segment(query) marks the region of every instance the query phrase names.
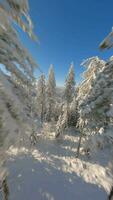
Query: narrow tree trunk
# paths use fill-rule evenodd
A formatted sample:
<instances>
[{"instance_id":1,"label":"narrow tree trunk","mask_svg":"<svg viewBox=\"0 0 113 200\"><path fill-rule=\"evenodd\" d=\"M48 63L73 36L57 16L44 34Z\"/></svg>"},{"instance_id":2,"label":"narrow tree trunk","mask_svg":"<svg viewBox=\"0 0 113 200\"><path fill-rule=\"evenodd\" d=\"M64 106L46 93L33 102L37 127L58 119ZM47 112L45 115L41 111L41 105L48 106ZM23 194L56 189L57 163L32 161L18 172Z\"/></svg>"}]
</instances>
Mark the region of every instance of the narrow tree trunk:
<instances>
[{"instance_id":1,"label":"narrow tree trunk","mask_svg":"<svg viewBox=\"0 0 113 200\"><path fill-rule=\"evenodd\" d=\"M67 127L69 124L69 103L67 101Z\"/></svg>"},{"instance_id":2,"label":"narrow tree trunk","mask_svg":"<svg viewBox=\"0 0 113 200\"><path fill-rule=\"evenodd\" d=\"M113 196L113 188L112 186L110 193L108 197L108 200L112 200Z\"/></svg>"},{"instance_id":3,"label":"narrow tree trunk","mask_svg":"<svg viewBox=\"0 0 113 200\"><path fill-rule=\"evenodd\" d=\"M56 135L55 137L58 138L61 134L60 130Z\"/></svg>"},{"instance_id":4,"label":"narrow tree trunk","mask_svg":"<svg viewBox=\"0 0 113 200\"><path fill-rule=\"evenodd\" d=\"M42 103L41 116L41 121L43 124L43 116L44 118L43 113L43 103Z\"/></svg>"},{"instance_id":5,"label":"narrow tree trunk","mask_svg":"<svg viewBox=\"0 0 113 200\"><path fill-rule=\"evenodd\" d=\"M76 157L78 158L80 154L80 148L83 135L82 131L81 131L79 139L79 141L77 149L77 153Z\"/></svg>"},{"instance_id":6,"label":"narrow tree trunk","mask_svg":"<svg viewBox=\"0 0 113 200\"><path fill-rule=\"evenodd\" d=\"M7 180L5 179L2 184L3 190L4 200L8 200L9 198L9 190L7 182Z\"/></svg>"}]
</instances>

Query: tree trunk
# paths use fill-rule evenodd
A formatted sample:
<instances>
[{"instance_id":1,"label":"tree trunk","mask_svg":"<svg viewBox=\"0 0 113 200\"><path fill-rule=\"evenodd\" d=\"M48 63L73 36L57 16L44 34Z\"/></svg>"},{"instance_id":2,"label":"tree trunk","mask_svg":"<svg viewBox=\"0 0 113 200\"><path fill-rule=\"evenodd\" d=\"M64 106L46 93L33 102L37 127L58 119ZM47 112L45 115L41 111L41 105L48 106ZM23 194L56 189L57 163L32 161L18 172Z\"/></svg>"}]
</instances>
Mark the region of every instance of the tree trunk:
<instances>
[{"instance_id":1,"label":"tree trunk","mask_svg":"<svg viewBox=\"0 0 113 200\"><path fill-rule=\"evenodd\" d=\"M79 141L77 149L77 153L76 158L78 158L80 154L80 148L83 135L82 131L81 131L79 139Z\"/></svg>"},{"instance_id":2,"label":"tree trunk","mask_svg":"<svg viewBox=\"0 0 113 200\"><path fill-rule=\"evenodd\" d=\"M112 200L113 198L113 188L112 186L110 193L108 197L108 200Z\"/></svg>"},{"instance_id":3,"label":"tree trunk","mask_svg":"<svg viewBox=\"0 0 113 200\"><path fill-rule=\"evenodd\" d=\"M7 180L5 179L2 184L3 190L4 200L8 200L9 198L9 188L7 182Z\"/></svg>"}]
</instances>

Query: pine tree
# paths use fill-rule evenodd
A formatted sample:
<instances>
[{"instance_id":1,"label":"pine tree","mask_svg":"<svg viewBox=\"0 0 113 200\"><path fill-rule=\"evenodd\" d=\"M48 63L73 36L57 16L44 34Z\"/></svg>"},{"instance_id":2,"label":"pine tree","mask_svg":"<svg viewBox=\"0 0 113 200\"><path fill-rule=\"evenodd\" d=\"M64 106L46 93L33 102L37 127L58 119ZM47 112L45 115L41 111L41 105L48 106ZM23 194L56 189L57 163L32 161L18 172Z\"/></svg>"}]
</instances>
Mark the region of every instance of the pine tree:
<instances>
[{"instance_id":1,"label":"pine tree","mask_svg":"<svg viewBox=\"0 0 113 200\"><path fill-rule=\"evenodd\" d=\"M39 79L37 87L37 95L38 109L39 115L42 123L44 121L46 109L46 101L45 97L46 97L45 91L46 87L45 80L45 76L42 74Z\"/></svg>"},{"instance_id":2,"label":"pine tree","mask_svg":"<svg viewBox=\"0 0 113 200\"><path fill-rule=\"evenodd\" d=\"M46 95L46 108L47 106L46 119L48 121L52 121L50 120L54 119L55 115L55 111L56 95L56 84L54 72L53 65L50 66L48 81L47 80Z\"/></svg>"},{"instance_id":3,"label":"pine tree","mask_svg":"<svg viewBox=\"0 0 113 200\"><path fill-rule=\"evenodd\" d=\"M80 84L79 89L78 95L79 109L80 118L79 119L79 126L83 127L85 123L86 125L88 120L86 116L86 115L89 116L90 109L89 102L87 102L88 97L89 98L92 100L90 100L91 104L94 98L95 100L95 95L99 95L100 91L98 87L99 86L96 81L98 77L99 77L103 70L105 66L105 62L97 57L92 57L94 58L87 59L84 63L83 61L82 65L86 66L87 70L85 71L83 75L85 78L85 80ZM94 88L96 89L96 93L95 94ZM92 92L93 92L91 96L90 93ZM94 87L97 85L97 88ZM90 121L91 121L90 117L89 120Z\"/></svg>"},{"instance_id":4,"label":"pine tree","mask_svg":"<svg viewBox=\"0 0 113 200\"><path fill-rule=\"evenodd\" d=\"M66 80L65 86L64 97L64 101L62 105L61 111L56 127L56 137L58 137L63 133L65 129L69 126L75 125L76 126L77 115L76 110L77 112L77 107L75 91L75 80L74 67L73 62L70 67L68 76Z\"/></svg>"},{"instance_id":5,"label":"pine tree","mask_svg":"<svg viewBox=\"0 0 113 200\"><path fill-rule=\"evenodd\" d=\"M65 130L68 126L68 115L67 108L66 104L62 104L61 113L58 119L58 121L56 125L56 138L58 138L61 134L62 136Z\"/></svg>"},{"instance_id":6,"label":"pine tree","mask_svg":"<svg viewBox=\"0 0 113 200\"><path fill-rule=\"evenodd\" d=\"M71 103L73 100L73 98L75 94L75 79L74 68L74 64L72 63L69 70L69 73L65 82L65 85L64 98L67 104Z\"/></svg>"},{"instance_id":7,"label":"pine tree","mask_svg":"<svg viewBox=\"0 0 113 200\"><path fill-rule=\"evenodd\" d=\"M32 22L28 13L29 9L28 2L27 0L16 1L16 0L5 0L0 2L0 63L1 61L0 70L0 101L8 115L10 120L14 122L14 127L18 127L22 131L20 132L25 132L24 128L22 128L22 123L23 125L29 120L24 109L27 107L27 103L32 102L32 89L34 79L33 72L37 64L33 60L31 56L21 43L18 33L14 25L15 23L33 39L36 39L33 33L33 27ZM6 127L8 127L7 124L6 117L3 116L5 121ZM13 131L11 131L11 132L13 136ZM10 130L7 131L10 132Z\"/></svg>"},{"instance_id":8,"label":"pine tree","mask_svg":"<svg viewBox=\"0 0 113 200\"><path fill-rule=\"evenodd\" d=\"M113 126L113 119L112 121L113 114L112 110L113 100L113 63L111 59L106 63L105 62L98 59L95 60L91 61L92 62L88 64L88 68L87 75L89 74L88 71L90 71L90 66L92 69L90 73L90 76L87 76L87 79L82 86L82 88L80 85L79 95L78 97L80 101L79 102L79 115L80 113L79 122L79 126L82 130L82 134L86 133L84 134L86 135L88 140L87 141L86 146L92 150L94 144L96 149L96 147L102 147L106 142L107 141L111 141L108 139L113 138L113 135L109 136L108 135L108 130L112 128ZM104 133L105 138L108 138L104 142L104 137L101 137L101 133L103 135ZM88 91L84 92L83 88ZM98 141L99 138L101 138L99 142ZM94 141L97 140L97 142Z\"/></svg>"},{"instance_id":9,"label":"pine tree","mask_svg":"<svg viewBox=\"0 0 113 200\"><path fill-rule=\"evenodd\" d=\"M113 27L111 33L109 33L109 35L105 38L103 42L101 42L100 47L101 51L102 50L107 48L108 49L113 47ZM110 105L110 108L108 112L107 113L108 117L109 115L110 125L112 122L112 128L110 132L111 132L113 133L113 98ZM110 64L110 70L112 74L112 69L111 69L113 65L113 57L111 57L107 65L109 67ZM108 197L109 200L111 200L113 196L113 185L110 192L110 193ZM111 171L111 175L113 172L113 159L110 163L111 165L110 169ZM113 138L113 134L112 133L110 137L111 138ZM109 78L109 75L106 76Z\"/></svg>"},{"instance_id":10,"label":"pine tree","mask_svg":"<svg viewBox=\"0 0 113 200\"><path fill-rule=\"evenodd\" d=\"M77 99L78 93L78 88L76 88L75 91L75 95L72 102L69 107L70 107L69 110L69 116L68 125L71 126L77 126L77 122L79 117L78 108L78 103Z\"/></svg>"},{"instance_id":11,"label":"pine tree","mask_svg":"<svg viewBox=\"0 0 113 200\"><path fill-rule=\"evenodd\" d=\"M65 108L67 108L67 117L68 117L67 121L68 123L66 124L70 125L71 115L70 116L71 109L70 107L73 100L75 96L75 75L74 70L74 66L73 62L70 66L69 73L66 80L65 85L64 97L65 103Z\"/></svg>"}]
</instances>

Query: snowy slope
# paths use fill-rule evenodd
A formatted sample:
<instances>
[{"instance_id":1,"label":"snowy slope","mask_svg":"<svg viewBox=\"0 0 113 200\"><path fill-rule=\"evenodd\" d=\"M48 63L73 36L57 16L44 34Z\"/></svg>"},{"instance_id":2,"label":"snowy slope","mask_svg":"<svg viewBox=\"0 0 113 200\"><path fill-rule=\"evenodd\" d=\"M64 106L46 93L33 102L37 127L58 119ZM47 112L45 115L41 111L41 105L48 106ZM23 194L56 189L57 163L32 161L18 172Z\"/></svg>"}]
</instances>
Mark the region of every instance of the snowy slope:
<instances>
[{"instance_id":1,"label":"snowy slope","mask_svg":"<svg viewBox=\"0 0 113 200\"><path fill-rule=\"evenodd\" d=\"M105 152L101 151L89 158L81 155L80 159L76 159L76 154L78 138L78 134L74 131L71 135L69 130L64 138L57 140L53 138L52 140L44 139L40 139L36 147L29 150L25 148L18 149L11 146L7 153L9 157L9 161L7 162L7 166L9 170L9 176L7 180L8 186L9 186L10 196L9 196L11 200L19 200L21 199L34 200L38 198L38 200L60 200L64 199L69 200L102 200L107 199L107 192L108 194L113 181L108 165L109 161L111 158L111 150L106 148ZM23 157L20 153L24 153ZM15 185L15 187L12 186Z\"/></svg>"}]
</instances>

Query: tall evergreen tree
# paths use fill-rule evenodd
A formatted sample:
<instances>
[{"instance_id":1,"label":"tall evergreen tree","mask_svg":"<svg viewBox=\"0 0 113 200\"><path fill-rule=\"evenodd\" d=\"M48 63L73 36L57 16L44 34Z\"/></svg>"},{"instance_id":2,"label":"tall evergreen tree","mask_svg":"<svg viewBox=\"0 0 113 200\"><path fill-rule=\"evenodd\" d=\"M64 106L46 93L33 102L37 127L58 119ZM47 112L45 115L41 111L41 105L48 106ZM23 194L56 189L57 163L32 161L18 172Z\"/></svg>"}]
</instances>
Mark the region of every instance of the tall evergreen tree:
<instances>
[{"instance_id":1,"label":"tall evergreen tree","mask_svg":"<svg viewBox=\"0 0 113 200\"><path fill-rule=\"evenodd\" d=\"M55 78L53 65L51 65L49 71L49 75L47 83L46 92L46 108L47 106L46 119L48 121L52 121L50 120L54 119L55 106L56 98L56 82Z\"/></svg>"},{"instance_id":2,"label":"tall evergreen tree","mask_svg":"<svg viewBox=\"0 0 113 200\"><path fill-rule=\"evenodd\" d=\"M46 101L45 97L46 97L45 91L46 87L45 80L45 76L42 74L39 79L37 89L37 96L38 106L38 110L41 121L42 123L43 121L45 116L46 108Z\"/></svg>"},{"instance_id":3,"label":"tall evergreen tree","mask_svg":"<svg viewBox=\"0 0 113 200\"><path fill-rule=\"evenodd\" d=\"M3 116L5 123L4 129L6 128L9 134L11 128L11 134L13 139L13 134L15 134L15 130L19 129L20 131L25 133L24 127L30 123L26 123L34 120L29 120L25 110L27 106L27 103L30 104L32 97L32 88L34 79L33 74L34 69L37 65L33 60L31 56L27 50L21 43L16 27L14 25L15 23L33 39L35 39L33 32L33 25L29 15L29 10L28 1L26 0L16 1L18 0L1 0L0 3L0 65L0 104L2 105L4 113ZM9 127L7 122L10 121L14 126ZM7 117L5 116L7 112ZM6 119L9 118L9 120ZM1 134L1 129L0 132Z\"/></svg>"},{"instance_id":4,"label":"tall evergreen tree","mask_svg":"<svg viewBox=\"0 0 113 200\"><path fill-rule=\"evenodd\" d=\"M65 84L64 98L65 102L66 106L65 104L65 110L67 106L67 116L68 118L67 120L68 124L67 122L68 126L70 123L71 117L70 113L71 115L71 111L70 107L73 100L75 96L75 76L74 69L74 65L72 62L69 69L69 71Z\"/></svg>"},{"instance_id":5,"label":"tall evergreen tree","mask_svg":"<svg viewBox=\"0 0 113 200\"><path fill-rule=\"evenodd\" d=\"M74 111L75 113L77 109L76 109L75 86L75 75L74 70L74 66L73 62L70 66L68 77L67 77L65 85L64 97L64 101L62 105L61 113L59 117L58 121L56 125L56 137L59 137L64 131L67 127L75 124L76 126L76 113L73 114Z\"/></svg>"},{"instance_id":6,"label":"tall evergreen tree","mask_svg":"<svg viewBox=\"0 0 113 200\"><path fill-rule=\"evenodd\" d=\"M87 143L85 142L87 147L85 147L91 149L95 147L101 146L105 144L104 137L107 141L111 141L108 139L113 138L113 136L110 131L112 127L113 129L113 105L113 88L113 72L112 74L113 68L113 63L111 58L107 63L105 61L101 60L97 57L95 57L95 58L87 60L86 65L88 68L86 72L85 71L85 76L87 79L80 85L79 90L78 100L79 104L79 126L82 131L81 130L81 135L80 140L81 142L81 138L84 134L83 135L84 132L87 137L88 141ZM99 143L98 141L99 137L101 137ZM112 135L108 136L108 133Z\"/></svg>"},{"instance_id":7,"label":"tall evergreen tree","mask_svg":"<svg viewBox=\"0 0 113 200\"><path fill-rule=\"evenodd\" d=\"M91 119L89 114L90 112L90 103L93 107L93 102L95 99L95 97L99 95L101 91L99 88L99 84L97 84L97 80L98 78L102 73L105 66L105 61L101 60L97 57L92 57L83 62L82 65L86 67L86 71L83 74L83 75L85 79L80 85L79 87L78 98L80 118L79 119L79 126L83 127L83 126L89 122L91 125ZM100 80L103 81L103 87L105 83L103 79ZM90 99L90 101L91 102L87 102L87 99ZM94 120L93 118L93 120L92 123ZM96 88L96 92L95 90ZM88 119L89 117L89 121Z\"/></svg>"},{"instance_id":8,"label":"tall evergreen tree","mask_svg":"<svg viewBox=\"0 0 113 200\"><path fill-rule=\"evenodd\" d=\"M64 98L67 104L71 103L73 100L73 99L75 92L75 75L74 70L74 66L73 62L70 66L69 73L66 79L65 84Z\"/></svg>"}]
</instances>

